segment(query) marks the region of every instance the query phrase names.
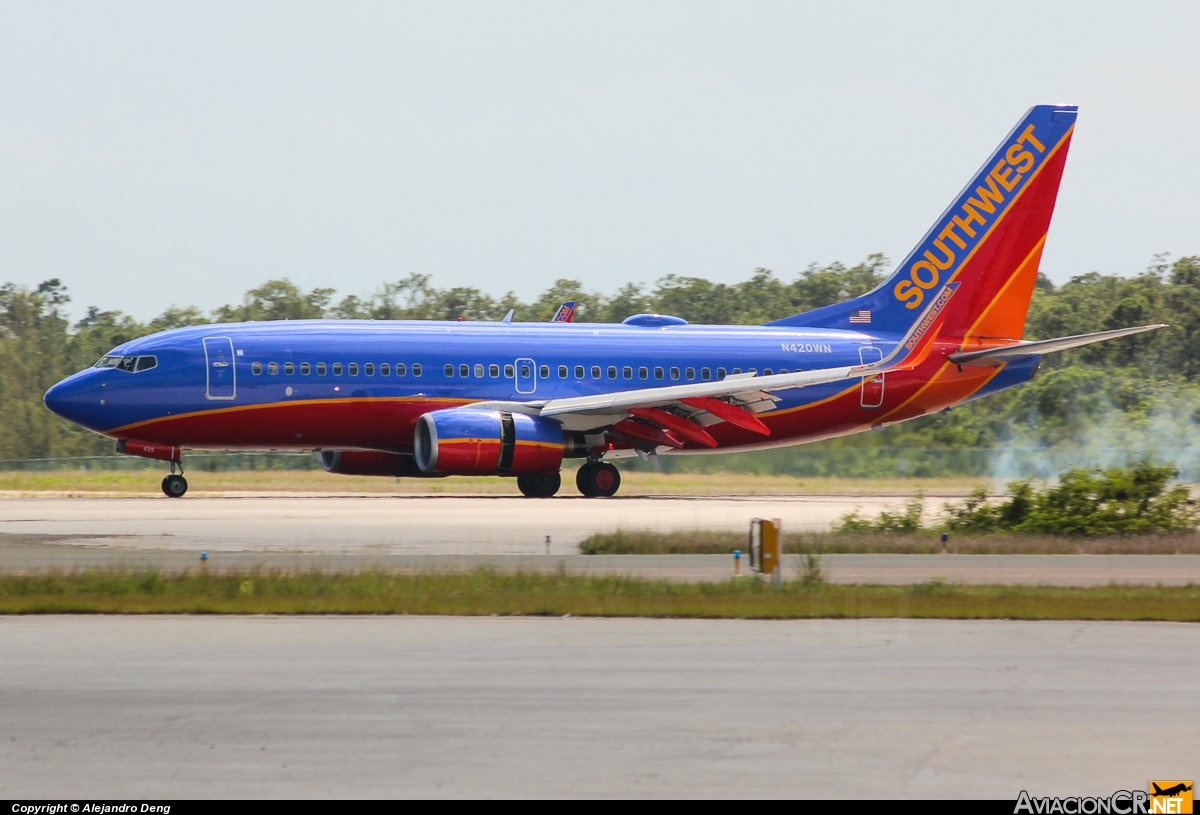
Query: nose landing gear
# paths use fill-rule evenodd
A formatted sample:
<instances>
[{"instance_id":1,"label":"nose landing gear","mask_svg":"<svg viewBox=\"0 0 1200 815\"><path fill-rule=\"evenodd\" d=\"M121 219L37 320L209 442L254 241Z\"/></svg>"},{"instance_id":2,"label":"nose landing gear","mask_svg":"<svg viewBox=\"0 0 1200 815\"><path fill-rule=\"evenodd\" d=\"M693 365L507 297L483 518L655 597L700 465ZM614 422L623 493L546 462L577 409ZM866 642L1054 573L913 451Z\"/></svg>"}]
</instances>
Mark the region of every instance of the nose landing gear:
<instances>
[{"instance_id":1,"label":"nose landing gear","mask_svg":"<svg viewBox=\"0 0 1200 815\"><path fill-rule=\"evenodd\" d=\"M601 461L585 463L577 472L576 483L580 493L586 497L610 497L616 494L620 486L621 480L619 470L612 464Z\"/></svg>"}]
</instances>

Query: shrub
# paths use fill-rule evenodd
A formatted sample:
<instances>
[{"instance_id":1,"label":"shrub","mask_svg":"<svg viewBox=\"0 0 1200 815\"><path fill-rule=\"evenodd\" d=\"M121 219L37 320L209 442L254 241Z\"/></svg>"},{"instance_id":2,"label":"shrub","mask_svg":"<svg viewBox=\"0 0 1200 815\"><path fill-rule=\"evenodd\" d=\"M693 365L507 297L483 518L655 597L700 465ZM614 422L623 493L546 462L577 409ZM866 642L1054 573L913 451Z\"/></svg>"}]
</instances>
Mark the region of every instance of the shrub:
<instances>
[{"instance_id":1,"label":"shrub","mask_svg":"<svg viewBox=\"0 0 1200 815\"><path fill-rule=\"evenodd\" d=\"M1001 531L1088 536L1191 531L1200 519L1184 485L1167 486L1179 473L1173 465L1158 465L1147 458L1123 468L1118 467L1069 470L1061 476L1058 484L1038 492L1027 482L1019 481L1008 484L1008 500L998 504L989 503L982 488L976 490L960 504L947 506L945 526L951 530L968 531Z\"/></svg>"}]
</instances>

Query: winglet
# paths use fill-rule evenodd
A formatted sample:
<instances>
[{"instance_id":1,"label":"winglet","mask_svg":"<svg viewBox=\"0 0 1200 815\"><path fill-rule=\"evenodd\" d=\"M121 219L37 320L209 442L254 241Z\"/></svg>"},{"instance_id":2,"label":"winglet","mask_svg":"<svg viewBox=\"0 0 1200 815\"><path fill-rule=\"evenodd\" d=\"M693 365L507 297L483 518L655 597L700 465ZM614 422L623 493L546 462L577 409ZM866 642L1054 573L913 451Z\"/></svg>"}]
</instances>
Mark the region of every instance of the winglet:
<instances>
[{"instance_id":1,"label":"winglet","mask_svg":"<svg viewBox=\"0 0 1200 815\"><path fill-rule=\"evenodd\" d=\"M571 322L573 317L576 306L576 301L567 301L561 304L556 314L551 322L560 322L567 323Z\"/></svg>"}]
</instances>

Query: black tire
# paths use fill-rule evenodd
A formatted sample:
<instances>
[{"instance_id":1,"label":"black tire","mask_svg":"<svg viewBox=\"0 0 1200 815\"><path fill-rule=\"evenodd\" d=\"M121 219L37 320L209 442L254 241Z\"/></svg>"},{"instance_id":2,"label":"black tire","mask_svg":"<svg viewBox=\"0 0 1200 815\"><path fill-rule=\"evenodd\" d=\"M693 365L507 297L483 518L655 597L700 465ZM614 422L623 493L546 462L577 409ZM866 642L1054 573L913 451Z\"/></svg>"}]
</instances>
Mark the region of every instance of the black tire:
<instances>
[{"instance_id":1,"label":"black tire","mask_svg":"<svg viewBox=\"0 0 1200 815\"><path fill-rule=\"evenodd\" d=\"M554 496L561 486L561 476L557 473L551 474L518 476L517 480L518 486L523 495L532 498L548 498Z\"/></svg>"},{"instance_id":2,"label":"black tire","mask_svg":"<svg viewBox=\"0 0 1200 815\"><path fill-rule=\"evenodd\" d=\"M186 493L188 486L186 479L181 475L167 475L162 482L162 490L167 497L174 498L182 497Z\"/></svg>"},{"instance_id":3,"label":"black tire","mask_svg":"<svg viewBox=\"0 0 1200 815\"><path fill-rule=\"evenodd\" d=\"M578 469L576 477L576 483L578 491L585 497L598 497L592 492L591 475L596 466L594 463L586 463Z\"/></svg>"},{"instance_id":4,"label":"black tire","mask_svg":"<svg viewBox=\"0 0 1200 815\"><path fill-rule=\"evenodd\" d=\"M583 465L577 474L577 486L582 494L586 497L612 497L619 490L621 479L619 471L614 465L606 462Z\"/></svg>"}]
</instances>

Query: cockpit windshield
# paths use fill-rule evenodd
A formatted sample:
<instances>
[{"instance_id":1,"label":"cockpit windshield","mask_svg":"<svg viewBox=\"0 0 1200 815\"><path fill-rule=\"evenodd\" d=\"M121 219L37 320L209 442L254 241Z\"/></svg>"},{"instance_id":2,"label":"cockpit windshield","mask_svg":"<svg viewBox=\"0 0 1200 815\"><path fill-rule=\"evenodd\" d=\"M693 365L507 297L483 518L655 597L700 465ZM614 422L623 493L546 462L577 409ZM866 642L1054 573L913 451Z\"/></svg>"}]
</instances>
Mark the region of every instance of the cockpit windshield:
<instances>
[{"instance_id":1,"label":"cockpit windshield","mask_svg":"<svg viewBox=\"0 0 1200 815\"><path fill-rule=\"evenodd\" d=\"M138 372L157 367L157 360L155 356L121 356L107 355L99 360L93 367L98 368L115 368L129 372Z\"/></svg>"}]
</instances>

